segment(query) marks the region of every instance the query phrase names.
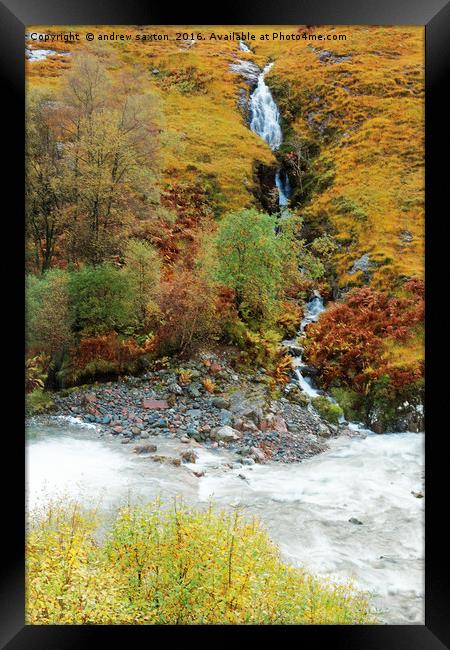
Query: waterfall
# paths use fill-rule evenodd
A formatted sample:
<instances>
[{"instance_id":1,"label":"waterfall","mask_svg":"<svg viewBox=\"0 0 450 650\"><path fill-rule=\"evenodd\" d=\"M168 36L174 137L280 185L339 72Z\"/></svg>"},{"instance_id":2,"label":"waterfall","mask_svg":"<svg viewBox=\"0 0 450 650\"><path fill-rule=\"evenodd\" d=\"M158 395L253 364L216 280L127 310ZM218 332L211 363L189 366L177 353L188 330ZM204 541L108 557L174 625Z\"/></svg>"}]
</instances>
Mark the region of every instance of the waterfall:
<instances>
[{"instance_id":1,"label":"waterfall","mask_svg":"<svg viewBox=\"0 0 450 650\"><path fill-rule=\"evenodd\" d=\"M258 78L257 85L250 98L250 109L251 115L250 126L251 130L261 137L270 147L274 151L278 149L282 142L282 132L280 124L280 116L278 108L268 87L265 82L265 76L273 66L273 62L266 65ZM282 173L278 170L276 174L275 181L278 192L278 201L280 208L287 207L290 193L290 186L287 174Z\"/></svg>"}]
</instances>

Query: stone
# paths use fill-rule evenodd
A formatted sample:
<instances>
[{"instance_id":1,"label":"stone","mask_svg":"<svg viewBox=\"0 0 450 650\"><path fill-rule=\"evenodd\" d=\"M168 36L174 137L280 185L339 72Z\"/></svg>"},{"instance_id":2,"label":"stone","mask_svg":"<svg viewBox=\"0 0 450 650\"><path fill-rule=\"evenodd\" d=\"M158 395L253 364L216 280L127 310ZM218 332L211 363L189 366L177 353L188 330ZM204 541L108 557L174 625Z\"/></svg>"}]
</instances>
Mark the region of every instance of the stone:
<instances>
[{"instance_id":1,"label":"stone","mask_svg":"<svg viewBox=\"0 0 450 650\"><path fill-rule=\"evenodd\" d=\"M251 456L254 460L256 462L261 464L265 462L266 461L266 457L264 453L260 448L256 447L252 447L250 451L251 452Z\"/></svg>"},{"instance_id":2,"label":"stone","mask_svg":"<svg viewBox=\"0 0 450 650\"><path fill-rule=\"evenodd\" d=\"M424 496L422 492L411 491L411 494L415 497L419 499L424 497Z\"/></svg>"},{"instance_id":3,"label":"stone","mask_svg":"<svg viewBox=\"0 0 450 650\"><path fill-rule=\"evenodd\" d=\"M190 443L190 438L187 436L183 435L180 439L181 442L187 444L185 443Z\"/></svg>"},{"instance_id":4,"label":"stone","mask_svg":"<svg viewBox=\"0 0 450 650\"><path fill-rule=\"evenodd\" d=\"M287 433L288 429L285 421L283 417L279 415L269 414L261 421L260 425L260 429L264 431L275 431L279 433Z\"/></svg>"},{"instance_id":5,"label":"stone","mask_svg":"<svg viewBox=\"0 0 450 650\"><path fill-rule=\"evenodd\" d=\"M196 476L198 478L205 476L205 472L202 470L198 470L200 471L194 471L192 472L194 476Z\"/></svg>"},{"instance_id":6,"label":"stone","mask_svg":"<svg viewBox=\"0 0 450 650\"><path fill-rule=\"evenodd\" d=\"M152 456L151 458L154 462L158 462L162 464L170 464L176 466L180 466L181 464L181 459L177 458L173 458L165 456L157 455L159 456Z\"/></svg>"},{"instance_id":7,"label":"stone","mask_svg":"<svg viewBox=\"0 0 450 650\"><path fill-rule=\"evenodd\" d=\"M189 394L191 397L198 398L201 396L201 384L200 384L196 382L192 382L194 383L189 384L186 390Z\"/></svg>"},{"instance_id":8,"label":"stone","mask_svg":"<svg viewBox=\"0 0 450 650\"><path fill-rule=\"evenodd\" d=\"M167 401L166 400L145 399L141 402L144 409L160 410L168 409L169 405Z\"/></svg>"},{"instance_id":9,"label":"stone","mask_svg":"<svg viewBox=\"0 0 450 650\"><path fill-rule=\"evenodd\" d=\"M236 441L240 439L240 435L238 431L227 425L214 429L211 433L211 438L219 442L232 442Z\"/></svg>"},{"instance_id":10,"label":"stone","mask_svg":"<svg viewBox=\"0 0 450 650\"><path fill-rule=\"evenodd\" d=\"M212 399L211 403L213 407L220 409L228 409L230 405L230 400L222 397L216 397Z\"/></svg>"},{"instance_id":11,"label":"stone","mask_svg":"<svg viewBox=\"0 0 450 650\"><path fill-rule=\"evenodd\" d=\"M194 451L185 451L180 454L182 461L186 463L195 463L197 458L197 456Z\"/></svg>"},{"instance_id":12,"label":"stone","mask_svg":"<svg viewBox=\"0 0 450 650\"><path fill-rule=\"evenodd\" d=\"M157 451L157 446L154 444L149 443L141 445L135 447L133 451L137 454L140 454L153 453Z\"/></svg>"},{"instance_id":13,"label":"stone","mask_svg":"<svg viewBox=\"0 0 450 650\"><path fill-rule=\"evenodd\" d=\"M351 517L348 521L353 524L359 525L363 525L363 522L358 519L354 517Z\"/></svg>"},{"instance_id":14,"label":"stone","mask_svg":"<svg viewBox=\"0 0 450 650\"><path fill-rule=\"evenodd\" d=\"M197 419L201 417L202 413L203 412L199 409L190 409L187 411L187 415L195 419Z\"/></svg>"},{"instance_id":15,"label":"stone","mask_svg":"<svg viewBox=\"0 0 450 650\"><path fill-rule=\"evenodd\" d=\"M181 395L183 394L183 390L176 382L172 382L174 383L169 384L167 390L171 393L175 395Z\"/></svg>"}]
</instances>

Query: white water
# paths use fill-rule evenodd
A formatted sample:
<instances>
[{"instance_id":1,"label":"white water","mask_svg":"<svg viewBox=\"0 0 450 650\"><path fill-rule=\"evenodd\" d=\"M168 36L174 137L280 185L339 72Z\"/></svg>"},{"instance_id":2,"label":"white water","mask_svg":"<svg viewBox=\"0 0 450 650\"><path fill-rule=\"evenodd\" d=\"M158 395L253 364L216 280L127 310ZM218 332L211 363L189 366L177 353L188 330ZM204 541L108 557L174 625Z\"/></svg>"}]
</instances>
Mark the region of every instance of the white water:
<instances>
[{"instance_id":1,"label":"white water","mask_svg":"<svg viewBox=\"0 0 450 650\"><path fill-rule=\"evenodd\" d=\"M265 76L273 66L273 62L266 65L258 78L257 85L250 98L250 109L251 113L250 128L266 142L272 150L278 149L282 142L282 132L280 124L280 116L278 108L268 87L265 82ZM290 193L289 181L287 175L282 175L277 171L275 181L279 197L279 204L280 208L287 207Z\"/></svg>"},{"instance_id":2,"label":"white water","mask_svg":"<svg viewBox=\"0 0 450 650\"><path fill-rule=\"evenodd\" d=\"M313 298L307 303L303 320L301 322L297 337L301 344L301 339L307 326L312 323L317 321L320 315L325 309L321 295L318 291L314 291ZM310 378L302 375L302 367L305 366L300 353L293 360L294 372L296 380L303 392L311 398L314 398L324 393L319 391L313 386ZM283 342L284 346L288 349L292 346L297 346L297 339L287 340Z\"/></svg>"},{"instance_id":3,"label":"white water","mask_svg":"<svg viewBox=\"0 0 450 650\"><path fill-rule=\"evenodd\" d=\"M242 41L240 41L239 46L240 50L244 52L251 52L250 48Z\"/></svg>"},{"instance_id":4,"label":"white water","mask_svg":"<svg viewBox=\"0 0 450 650\"><path fill-rule=\"evenodd\" d=\"M378 436L372 434L363 440L342 438L335 440L330 451L298 464L286 465L274 464L229 469L228 465L237 459L230 451L194 448L199 457L196 464L174 467L153 462L148 456L138 456L132 453L131 445L122 445L115 437L98 438L94 431L60 419L49 425L30 424L28 431L27 460L27 506L32 509L57 496L76 498L86 504L108 511L115 506L140 499L151 500L158 496L168 500L181 494L186 503L204 508L211 497L226 509L241 506L248 515L257 515L279 545L286 560L298 565L303 564L315 573L338 580L353 578L360 587L373 593L375 605L383 609L382 620L389 623L423 622L423 499L416 499L410 491L423 491L423 435L409 433ZM152 438L161 454L176 456L189 446L174 439ZM195 468L207 471L205 477L197 478L191 473ZM364 525L348 523L351 516L360 519Z\"/></svg>"}]
</instances>

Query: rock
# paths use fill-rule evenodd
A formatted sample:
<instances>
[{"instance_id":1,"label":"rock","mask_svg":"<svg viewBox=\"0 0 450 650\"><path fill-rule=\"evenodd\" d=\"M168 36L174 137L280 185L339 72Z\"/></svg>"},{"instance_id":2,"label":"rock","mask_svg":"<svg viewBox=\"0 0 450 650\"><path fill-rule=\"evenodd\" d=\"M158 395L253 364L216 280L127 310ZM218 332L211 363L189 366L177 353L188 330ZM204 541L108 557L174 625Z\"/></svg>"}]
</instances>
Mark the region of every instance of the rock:
<instances>
[{"instance_id":1,"label":"rock","mask_svg":"<svg viewBox=\"0 0 450 650\"><path fill-rule=\"evenodd\" d=\"M261 71L259 67L255 64L250 61L244 60L238 60L238 62L230 64L229 67L230 71L234 72L240 75L244 80L248 84L252 86L257 83L258 77Z\"/></svg>"},{"instance_id":2,"label":"rock","mask_svg":"<svg viewBox=\"0 0 450 650\"><path fill-rule=\"evenodd\" d=\"M233 427L239 431L246 432L251 432L258 433L259 429L253 421L246 418L235 417L233 420Z\"/></svg>"},{"instance_id":3,"label":"rock","mask_svg":"<svg viewBox=\"0 0 450 650\"><path fill-rule=\"evenodd\" d=\"M231 442L236 441L240 439L240 435L238 431L227 425L225 426L214 429L211 433L211 438L219 442Z\"/></svg>"},{"instance_id":4,"label":"rock","mask_svg":"<svg viewBox=\"0 0 450 650\"><path fill-rule=\"evenodd\" d=\"M249 457L247 458L243 458L241 461L242 465L245 465L250 466L255 464L255 460L253 458Z\"/></svg>"},{"instance_id":5,"label":"rock","mask_svg":"<svg viewBox=\"0 0 450 650\"><path fill-rule=\"evenodd\" d=\"M266 457L264 453L260 448L256 447L252 447L250 450L251 456L255 462L262 464L266 461Z\"/></svg>"},{"instance_id":6,"label":"rock","mask_svg":"<svg viewBox=\"0 0 450 650\"><path fill-rule=\"evenodd\" d=\"M123 431L123 427L121 426L115 426L114 428L113 426L111 433L113 433L115 435L121 434Z\"/></svg>"},{"instance_id":7,"label":"rock","mask_svg":"<svg viewBox=\"0 0 450 650\"><path fill-rule=\"evenodd\" d=\"M212 399L211 403L213 407L220 409L229 409L230 405L230 400L222 397L216 397Z\"/></svg>"},{"instance_id":8,"label":"rock","mask_svg":"<svg viewBox=\"0 0 450 650\"><path fill-rule=\"evenodd\" d=\"M249 400L240 393L235 393L231 399L230 409L233 414L239 417L244 417L250 419L257 425L263 417L263 399L255 400Z\"/></svg>"},{"instance_id":9,"label":"rock","mask_svg":"<svg viewBox=\"0 0 450 650\"><path fill-rule=\"evenodd\" d=\"M111 421L111 417L107 415L103 417L101 421L102 424L109 424Z\"/></svg>"},{"instance_id":10,"label":"rock","mask_svg":"<svg viewBox=\"0 0 450 650\"><path fill-rule=\"evenodd\" d=\"M149 443L141 445L135 447L133 451L137 454L142 454L153 453L157 451L157 446L153 444Z\"/></svg>"},{"instance_id":11,"label":"rock","mask_svg":"<svg viewBox=\"0 0 450 650\"><path fill-rule=\"evenodd\" d=\"M260 429L264 431L275 431L279 433L287 433L288 431L285 420L282 416L277 415L269 414L260 422Z\"/></svg>"},{"instance_id":12,"label":"rock","mask_svg":"<svg viewBox=\"0 0 450 650\"><path fill-rule=\"evenodd\" d=\"M142 430L135 426L132 426L130 429L130 430L134 437L140 435L141 431Z\"/></svg>"},{"instance_id":13,"label":"rock","mask_svg":"<svg viewBox=\"0 0 450 650\"><path fill-rule=\"evenodd\" d=\"M231 411L225 409L221 409L219 416L221 425L225 426L226 425L230 425L232 421L233 417Z\"/></svg>"},{"instance_id":14,"label":"rock","mask_svg":"<svg viewBox=\"0 0 450 650\"><path fill-rule=\"evenodd\" d=\"M201 384L197 383L198 382L194 382L190 384L189 384L186 390L191 397L198 398L201 396Z\"/></svg>"},{"instance_id":15,"label":"rock","mask_svg":"<svg viewBox=\"0 0 450 650\"><path fill-rule=\"evenodd\" d=\"M182 452L180 456L181 456L182 461L186 463L195 463L197 458L197 455L192 451L185 451L187 452Z\"/></svg>"},{"instance_id":16,"label":"rock","mask_svg":"<svg viewBox=\"0 0 450 650\"><path fill-rule=\"evenodd\" d=\"M176 382L172 382L174 383L169 384L167 390L171 393L175 395L181 395L183 394L183 390Z\"/></svg>"},{"instance_id":17,"label":"rock","mask_svg":"<svg viewBox=\"0 0 450 650\"><path fill-rule=\"evenodd\" d=\"M88 393L90 392L83 394L80 400L81 405L86 406L90 406L96 403L97 401L96 395L93 393Z\"/></svg>"},{"instance_id":18,"label":"rock","mask_svg":"<svg viewBox=\"0 0 450 650\"><path fill-rule=\"evenodd\" d=\"M203 412L199 409L190 409L187 411L187 415L195 419L197 419L201 417L202 413Z\"/></svg>"},{"instance_id":19,"label":"rock","mask_svg":"<svg viewBox=\"0 0 450 650\"><path fill-rule=\"evenodd\" d=\"M359 525L363 525L363 522L358 519L354 517L351 517L348 521L353 524Z\"/></svg>"},{"instance_id":20,"label":"rock","mask_svg":"<svg viewBox=\"0 0 450 650\"><path fill-rule=\"evenodd\" d=\"M190 442L190 438L187 436L183 435L180 439L181 442L184 443L188 443Z\"/></svg>"},{"instance_id":21,"label":"rock","mask_svg":"<svg viewBox=\"0 0 450 650\"><path fill-rule=\"evenodd\" d=\"M196 476L198 478L205 476L205 472L202 470L198 470L200 471L194 471L192 472L194 476Z\"/></svg>"},{"instance_id":22,"label":"rock","mask_svg":"<svg viewBox=\"0 0 450 650\"><path fill-rule=\"evenodd\" d=\"M422 492L411 491L411 494L415 497L419 499L423 498L424 496Z\"/></svg>"},{"instance_id":23,"label":"rock","mask_svg":"<svg viewBox=\"0 0 450 650\"><path fill-rule=\"evenodd\" d=\"M352 267L350 271L349 270L349 275L353 275L359 271L361 271L365 274L369 273L371 265L369 254L365 253L358 259L354 262Z\"/></svg>"},{"instance_id":24,"label":"rock","mask_svg":"<svg viewBox=\"0 0 450 650\"><path fill-rule=\"evenodd\" d=\"M152 456L151 458L154 462L158 462L162 464L170 464L176 466L180 466L181 464L181 459L177 458L173 458L165 456L157 455L159 456Z\"/></svg>"},{"instance_id":25,"label":"rock","mask_svg":"<svg viewBox=\"0 0 450 650\"><path fill-rule=\"evenodd\" d=\"M166 400L145 399L141 402L144 409L160 410L163 410L169 408L169 404Z\"/></svg>"}]
</instances>

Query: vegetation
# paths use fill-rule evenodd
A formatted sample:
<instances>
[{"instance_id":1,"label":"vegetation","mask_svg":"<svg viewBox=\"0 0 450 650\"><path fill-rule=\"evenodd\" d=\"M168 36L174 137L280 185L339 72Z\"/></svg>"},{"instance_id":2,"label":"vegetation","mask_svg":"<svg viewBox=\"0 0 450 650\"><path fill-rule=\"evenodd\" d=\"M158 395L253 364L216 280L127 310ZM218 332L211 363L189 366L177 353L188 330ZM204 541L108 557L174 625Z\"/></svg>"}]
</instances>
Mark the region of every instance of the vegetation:
<instances>
[{"instance_id":1,"label":"vegetation","mask_svg":"<svg viewBox=\"0 0 450 650\"><path fill-rule=\"evenodd\" d=\"M359 593L349 584L336 585L313 577L303 570L284 564L276 547L256 520L248 521L238 512L230 514L209 508L206 512L192 511L177 502L172 509L164 509L158 502L147 506L122 508L115 516L103 539L99 542L96 515L92 512L82 512L76 504L51 504L45 512L30 517L26 543L27 573L26 609L28 624L364 624L376 622L365 595Z\"/></svg>"},{"instance_id":2,"label":"vegetation","mask_svg":"<svg viewBox=\"0 0 450 650\"><path fill-rule=\"evenodd\" d=\"M305 349L308 360L318 368L320 381L326 387L347 388L351 393L345 393L347 407L354 411L360 409L360 416L369 423L371 412L375 409L383 411L388 422L392 406L411 398L411 393L420 396L423 380L423 365L421 351L412 344L406 348L414 352L393 361L390 349L393 344L400 343L405 346L411 340L420 340L424 314L424 289L422 282L407 282L404 286L404 298L390 297L385 293L366 288L352 290L343 301L331 306L320 320L308 328ZM355 399L348 401L352 393Z\"/></svg>"},{"instance_id":3,"label":"vegetation","mask_svg":"<svg viewBox=\"0 0 450 650\"><path fill-rule=\"evenodd\" d=\"M326 398L322 396L318 396L312 400L312 404L316 411L326 420L332 424L337 425L340 419L343 414L343 409L337 404L332 403Z\"/></svg>"},{"instance_id":4,"label":"vegetation","mask_svg":"<svg viewBox=\"0 0 450 650\"><path fill-rule=\"evenodd\" d=\"M52 56L40 62L27 62L26 243L28 280L27 389L57 387L142 369L140 358L190 354L197 346L219 343L236 345L241 363L263 365L274 382L283 382L291 371L279 345L284 336L295 336L303 303L317 287L327 300L351 289L368 287L381 297L373 308L384 321L396 300L404 300L406 281L421 281L423 271L423 28L346 26L347 40L335 43L308 40L314 29L303 26L281 30L301 34L300 41L258 40L267 27L252 26L257 39L251 53L238 52L234 41L209 41L210 28L201 28L206 38L193 43L176 41L176 27L163 27L169 41L145 43L134 38L150 28L131 26L129 42L52 43L55 52L70 51L71 56ZM325 388L340 391L348 412L368 414L376 408L391 412L406 393L422 395L423 330L418 320L405 336L393 335L389 329L365 338L375 321L352 323L342 305L311 332L308 354L322 368L318 379ZM284 142L275 154L248 126L238 96L248 97L249 87L228 65L241 57L262 66L272 59L276 63L265 78L280 108ZM292 190L289 209L280 216L274 203L272 216L261 212L262 183L258 170L278 167L288 175ZM363 360L348 365L340 341ZM368 271L352 268L364 254ZM344 300L343 304L359 315L362 310ZM95 38L107 28L89 27ZM214 31L226 34L228 27L214 27ZM337 27L322 28L334 35Z\"/></svg>"}]
</instances>

